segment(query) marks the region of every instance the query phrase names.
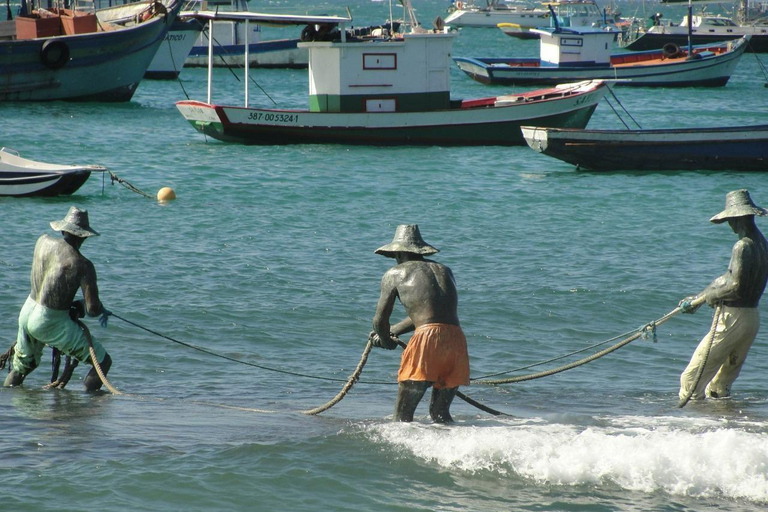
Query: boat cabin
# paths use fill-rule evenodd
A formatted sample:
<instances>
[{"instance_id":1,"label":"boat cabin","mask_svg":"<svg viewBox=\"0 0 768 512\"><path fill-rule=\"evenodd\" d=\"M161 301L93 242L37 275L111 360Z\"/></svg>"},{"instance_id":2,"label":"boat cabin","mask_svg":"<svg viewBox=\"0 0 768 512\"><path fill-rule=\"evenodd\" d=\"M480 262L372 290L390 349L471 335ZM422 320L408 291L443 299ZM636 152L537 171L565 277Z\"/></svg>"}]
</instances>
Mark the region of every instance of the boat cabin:
<instances>
[{"instance_id":1,"label":"boat cabin","mask_svg":"<svg viewBox=\"0 0 768 512\"><path fill-rule=\"evenodd\" d=\"M612 29L596 30L587 29L583 30L568 28L542 28L531 30L540 36L540 56L541 66L563 67L568 66L595 66L606 67L610 66L611 53L614 42L620 32Z\"/></svg>"},{"instance_id":2,"label":"boat cabin","mask_svg":"<svg viewBox=\"0 0 768 512\"><path fill-rule=\"evenodd\" d=\"M450 105L450 82L451 50L453 35L448 33L408 33L400 37L387 40L355 40L303 42L297 46L309 49L309 82L310 112L406 112L447 109Z\"/></svg>"}]
</instances>

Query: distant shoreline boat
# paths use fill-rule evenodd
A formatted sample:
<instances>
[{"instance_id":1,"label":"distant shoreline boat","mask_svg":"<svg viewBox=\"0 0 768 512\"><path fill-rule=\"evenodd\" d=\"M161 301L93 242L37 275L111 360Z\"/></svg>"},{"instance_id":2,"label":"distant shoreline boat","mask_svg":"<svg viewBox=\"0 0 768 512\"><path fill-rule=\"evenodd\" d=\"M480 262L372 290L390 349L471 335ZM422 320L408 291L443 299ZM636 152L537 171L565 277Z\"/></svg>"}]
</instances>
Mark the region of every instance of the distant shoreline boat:
<instances>
[{"instance_id":1,"label":"distant shoreline boat","mask_svg":"<svg viewBox=\"0 0 768 512\"><path fill-rule=\"evenodd\" d=\"M521 128L527 144L536 151L571 164L582 170L605 171L679 171L686 170L719 171L768 171L768 125L753 125L755 126L634 130L597 130L549 128L529 126Z\"/></svg>"},{"instance_id":2,"label":"distant shoreline boat","mask_svg":"<svg viewBox=\"0 0 768 512\"><path fill-rule=\"evenodd\" d=\"M3 147L0 151L0 196L32 197L30 196L49 197L61 195L70 195L79 189L87 180L92 172L106 172L106 167L95 165L62 165L45 163L28 159L21 157L18 151Z\"/></svg>"}]
</instances>

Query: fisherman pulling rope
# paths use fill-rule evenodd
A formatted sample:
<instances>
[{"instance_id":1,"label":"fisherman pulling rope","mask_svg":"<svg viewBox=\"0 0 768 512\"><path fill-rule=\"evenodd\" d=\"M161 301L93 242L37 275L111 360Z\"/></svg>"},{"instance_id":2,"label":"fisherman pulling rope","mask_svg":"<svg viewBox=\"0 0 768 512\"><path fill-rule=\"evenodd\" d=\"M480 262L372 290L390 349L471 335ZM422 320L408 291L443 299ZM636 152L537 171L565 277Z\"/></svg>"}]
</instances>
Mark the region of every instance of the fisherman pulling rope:
<instances>
[{"instance_id":1,"label":"fisherman pulling rope","mask_svg":"<svg viewBox=\"0 0 768 512\"><path fill-rule=\"evenodd\" d=\"M730 396L731 386L738 376L760 326L758 305L768 280L768 243L755 224L755 216L767 216L768 211L754 204L747 189L730 191L726 196L725 209L709 220L717 224L727 222L739 239L733 247L730 262L726 272L714 280L696 296L688 297L681 302L682 309L687 313L694 313L703 302L716 308L711 329L700 342L689 363L680 378L680 408L690 399L723 398Z\"/></svg>"},{"instance_id":2,"label":"fisherman pulling rope","mask_svg":"<svg viewBox=\"0 0 768 512\"><path fill-rule=\"evenodd\" d=\"M62 238L55 238L45 234L39 237L34 250L31 274L31 291L19 315L19 327L15 345L9 353L10 371L4 383L5 387L21 385L27 375L39 366L44 345L49 345L64 354L94 365L84 380L85 390L92 391L99 390L103 384L98 372L106 375L111 365L111 359L101 344L91 339L78 320L86 315L106 317L109 313L99 299L96 272L92 262L80 253L80 248L86 238L100 235L89 226L88 212L73 206L63 220L51 222L51 227L62 234ZM75 296L80 288L85 299L74 301ZM67 385L60 378L57 386Z\"/></svg>"},{"instance_id":3,"label":"fisherman pulling rope","mask_svg":"<svg viewBox=\"0 0 768 512\"><path fill-rule=\"evenodd\" d=\"M332 401L303 413L312 415L321 413L339 403L358 380L373 346L389 349L404 348L398 379L399 385L394 417L397 421L411 421L417 405L429 387L433 388L429 414L435 422L452 422L449 409L455 395L489 414L503 414L460 393L457 386L470 384L466 341L459 325L457 313L457 295L453 274L447 266L423 258L439 251L424 241L416 225L402 225L397 228L393 242L374 251L398 262L382 278L381 293L368 342L354 373L346 380L309 375L240 361L168 337L115 315L119 319L182 345L239 363L292 375L346 383ZM79 359L94 365L84 382L86 390L97 390L103 383L112 393L121 394L105 377L112 361L102 346L93 340L88 329L79 319L86 315L99 316L103 326L111 314L99 301L93 264L78 251L85 238L99 234L90 228L87 211L72 207L64 220L50 223L52 228L62 232L62 240L42 234L36 245L31 274L31 293L20 314L18 339L5 354L0 355L0 370L10 361L10 371L4 386L18 386L39 364L44 344L54 348L53 373L49 387L65 387ZM755 206L746 190L737 190L726 195L726 209L711 219L713 223L728 222L739 238L733 249L728 271L695 296L687 297L668 314L638 329L617 344L580 360L549 370L522 376L491 380L487 378L516 370L470 379L477 384L496 385L527 381L552 375L591 362L651 333L656 338L656 327L681 312L693 313L705 302L716 308L711 329L702 340L681 378L679 407L684 407L690 399L727 397L759 329L758 303L768 280L768 243L755 225L754 216L768 216L768 210ZM397 298L404 304L408 317L393 326L389 322ZM519 369L523 369L560 359L612 341L619 337L589 347ZM408 346L399 339L398 334L416 330ZM58 376L61 352L67 356L64 372ZM85 300L73 301L78 288L82 288Z\"/></svg>"}]
</instances>

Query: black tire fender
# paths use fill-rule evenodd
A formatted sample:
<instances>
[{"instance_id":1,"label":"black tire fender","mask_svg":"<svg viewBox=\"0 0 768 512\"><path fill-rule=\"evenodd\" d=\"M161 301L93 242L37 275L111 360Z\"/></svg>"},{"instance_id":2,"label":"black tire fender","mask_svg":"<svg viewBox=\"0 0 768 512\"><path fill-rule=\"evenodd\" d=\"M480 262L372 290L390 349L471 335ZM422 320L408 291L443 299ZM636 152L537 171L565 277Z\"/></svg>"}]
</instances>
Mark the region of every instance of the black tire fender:
<instances>
[{"instance_id":1,"label":"black tire fender","mask_svg":"<svg viewBox=\"0 0 768 512\"><path fill-rule=\"evenodd\" d=\"M40 58L43 64L50 69L54 70L62 68L70 59L70 53L68 45L64 41L57 39L52 39L44 42L41 49Z\"/></svg>"},{"instance_id":2,"label":"black tire fender","mask_svg":"<svg viewBox=\"0 0 768 512\"><path fill-rule=\"evenodd\" d=\"M664 45L662 49L663 56L666 58L671 58L676 57L680 55L680 48L676 43L670 42Z\"/></svg>"}]
</instances>

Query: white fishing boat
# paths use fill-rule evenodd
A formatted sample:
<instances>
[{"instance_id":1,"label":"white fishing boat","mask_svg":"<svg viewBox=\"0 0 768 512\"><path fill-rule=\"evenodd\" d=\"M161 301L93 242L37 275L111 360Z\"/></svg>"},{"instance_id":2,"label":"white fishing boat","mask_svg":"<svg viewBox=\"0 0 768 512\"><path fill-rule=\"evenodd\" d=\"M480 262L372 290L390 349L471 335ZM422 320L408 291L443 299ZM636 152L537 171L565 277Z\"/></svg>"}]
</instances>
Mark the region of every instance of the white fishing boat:
<instances>
[{"instance_id":1,"label":"white fishing boat","mask_svg":"<svg viewBox=\"0 0 768 512\"><path fill-rule=\"evenodd\" d=\"M18 151L4 147L0 149L0 196L15 196L19 197L38 196L46 197L72 194L86 182L92 172L104 172L108 170L104 167L97 165L63 165L41 162L21 157Z\"/></svg>"},{"instance_id":2,"label":"white fishing boat","mask_svg":"<svg viewBox=\"0 0 768 512\"><path fill-rule=\"evenodd\" d=\"M212 71L209 66L208 101L185 100L177 103L178 110L196 130L219 140L250 144L328 143L393 145L410 144L435 145L524 145L520 124L584 127L608 88L601 80L563 85L549 89L469 100L453 100L450 94L450 52L454 35L446 31L423 29L416 20L409 0L405 0L410 30L403 34L380 34L376 37L365 38L348 35L345 27L352 17L323 17L263 15L255 13L199 13L200 18L212 23L233 18L263 23L306 24L316 39L299 44L309 51L309 109L276 109L254 108L249 105L247 79L243 106L214 104L212 97Z\"/></svg>"},{"instance_id":3,"label":"white fishing boat","mask_svg":"<svg viewBox=\"0 0 768 512\"><path fill-rule=\"evenodd\" d=\"M14 24L14 38L0 40L0 89L0 101L39 101L60 100L129 102L181 6L180 0L173 0L168 8L159 3L153 3L138 16L120 23L99 23L95 14L67 10L53 11L38 10L36 16L17 16L13 22L3 22L7 25Z\"/></svg>"},{"instance_id":4,"label":"white fishing boat","mask_svg":"<svg viewBox=\"0 0 768 512\"><path fill-rule=\"evenodd\" d=\"M201 31L202 25L194 20L182 20L178 15L169 28L163 40L145 73L145 78L156 79L172 79L177 78L183 67L186 59ZM117 23L122 24L141 15L155 0L76 0L75 8L83 12L93 12L97 17L100 23ZM173 0L157 0L167 8L171 5Z\"/></svg>"},{"instance_id":5,"label":"white fishing boat","mask_svg":"<svg viewBox=\"0 0 768 512\"><path fill-rule=\"evenodd\" d=\"M749 36L730 42L682 48L670 42L662 50L610 53L619 31L561 28L550 29L534 29L540 36L540 55L539 59L514 57L504 58L455 58L458 67L474 79L485 84L520 85L541 85L561 83L565 81L597 79L616 80L616 85L627 86L676 87L714 87L726 85L748 45Z\"/></svg>"},{"instance_id":6,"label":"white fishing boat","mask_svg":"<svg viewBox=\"0 0 768 512\"><path fill-rule=\"evenodd\" d=\"M300 27L296 29L295 37L265 38L262 25L256 22L246 25L242 19L220 20L211 27L198 23L202 28L185 61L186 67L207 67L209 59L209 32L213 35L212 55L214 67L242 67L247 54L250 67L305 68L308 64L308 50L297 47L300 40ZM211 10L220 13L249 12L247 0L188 0L179 17L184 20L196 20L196 13ZM245 46L248 40L247 53Z\"/></svg>"},{"instance_id":7,"label":"white fishing boat","mask_svg":"<svg viewBox=\"0 0 768 512\"><path fill-rule=\"evenodd\" d=\"M688 44L689 20L690 24L691 42L695 45L710 44L714 42L733 40L746 36L751 36L750 44L747 51L758 53L768 53L768 13L750 9L748 0L742 0L739 9L739 18L736 22L733 18L719 14L702 13L696 14L690 13L684 17L679 24L664 23L663 18L657 18L655 24L625 45L626 50L642 51L662 48L665 44L672 43L682 46ZM667 0L661 3L670 4L681 3L681 0ZM692 4L703 3L702 0L695 0Z\"/></svg>"},{"instance_id":8,"label":"white fishing boat","mask_svg":"<svg viewBox=\"0 0 768 512\"><path fill-rule=\"evenodd\" d=\"M498 28L506 35L521 39L538 39L541 35L533 29L559 26L576 29L609 29L621 31L614 18L610 18L599 8L594 0L562 0L558 1L545 2L542 8L550 13L545 18L545 24L533 24L531 20L520 22L507 21L497 24Z\"/></svg>"},{"instance_id":9,"label":"white fishing boat","mask_svg":"<svg viewBox=\"0 0 768 512\"><path fill-rule=\"evenodd\" d=\"M548 25L549 12L546 8L538 7L531 3L519 1L511 2L500 0L486 0L485 6L476 4L472 1L455 0L449 10L449 14L445 19L445 24L454 27L477 27L496 28L501 22L534 27Z\"/></svg>"}]
</instances>

